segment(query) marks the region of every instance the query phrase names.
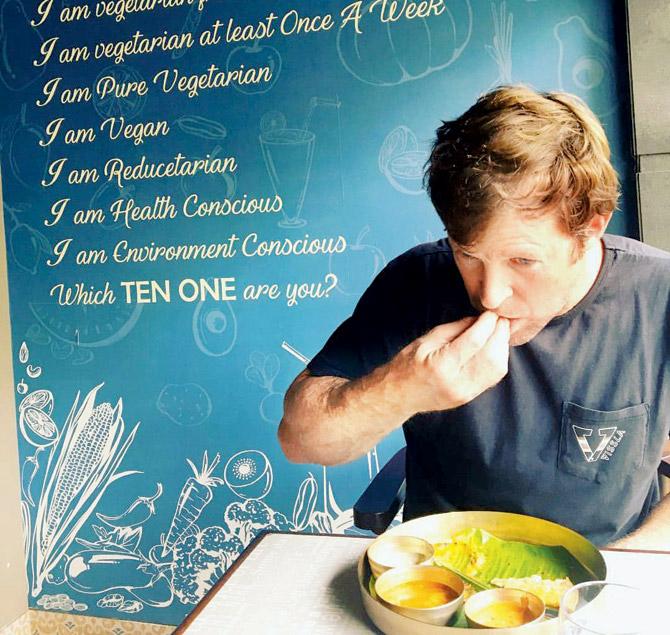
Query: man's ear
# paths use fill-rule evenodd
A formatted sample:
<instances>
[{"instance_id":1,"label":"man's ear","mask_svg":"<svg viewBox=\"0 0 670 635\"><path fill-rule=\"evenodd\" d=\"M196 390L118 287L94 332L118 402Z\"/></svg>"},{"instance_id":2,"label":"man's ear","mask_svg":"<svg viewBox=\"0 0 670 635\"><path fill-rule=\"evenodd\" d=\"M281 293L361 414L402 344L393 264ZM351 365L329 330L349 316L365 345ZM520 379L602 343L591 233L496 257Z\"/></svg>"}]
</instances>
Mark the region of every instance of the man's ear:
<instances>
[{"instance_id":1,"label":"man's ear","mask_svg":"<svg viewBox=\"0 0 670 635\"><path fill-rule=\"evenodd\" d=\"M586 232L589 238L600 239L605 232L612 216L612 212L604 214L595 214L593 218L590 221L586 228Z\"/></svg>"}]
</instances>

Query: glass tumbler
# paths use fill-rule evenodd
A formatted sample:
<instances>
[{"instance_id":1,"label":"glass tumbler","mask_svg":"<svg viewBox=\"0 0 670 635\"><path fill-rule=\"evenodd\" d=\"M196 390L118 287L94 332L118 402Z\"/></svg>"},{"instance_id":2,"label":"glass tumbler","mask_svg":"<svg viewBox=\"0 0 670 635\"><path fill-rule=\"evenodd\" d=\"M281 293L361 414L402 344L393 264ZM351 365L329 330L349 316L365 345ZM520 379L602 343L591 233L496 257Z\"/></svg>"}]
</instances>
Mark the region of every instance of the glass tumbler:
<instances>
[{"instance_id":1,"label":"glass tumbler","mask_svg":"<svg viewBox=\"0 0 670 635\"><path fill-rule=\"evenodd\" d=\"M644 595L638 588L622 584L606 582L587 582L576 585L566 592L561 601L559 613L559 635L652 635L652 631L647 629L645 622Z\"/></svg>"}]
</instances>

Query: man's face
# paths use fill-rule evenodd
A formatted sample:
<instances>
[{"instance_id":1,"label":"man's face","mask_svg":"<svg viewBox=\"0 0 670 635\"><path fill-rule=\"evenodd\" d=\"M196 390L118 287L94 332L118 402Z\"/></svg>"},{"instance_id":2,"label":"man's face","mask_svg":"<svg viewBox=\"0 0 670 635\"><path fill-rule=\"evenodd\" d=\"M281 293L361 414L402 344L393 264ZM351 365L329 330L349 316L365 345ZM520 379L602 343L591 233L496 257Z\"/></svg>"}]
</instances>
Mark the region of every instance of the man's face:
<instances>
[{"instance_id":1,"label":"man's face","mask_svg":"<svg viewBox=\"0 0 670 635\"><path fill-rule=\"evenodd\" d=\"M509 209L496 214L473 245L461 246L450 239L456 262L473 307L479 311L490 310L510 320L511 345L518 346L531 340L555 317L568 311L587 293L594 279L588 280L589 262L593 264L592 252L580 250L577 241L564 230L555 214L548 213L538 217L530 217Z\"/></svg>"}]
</instances>

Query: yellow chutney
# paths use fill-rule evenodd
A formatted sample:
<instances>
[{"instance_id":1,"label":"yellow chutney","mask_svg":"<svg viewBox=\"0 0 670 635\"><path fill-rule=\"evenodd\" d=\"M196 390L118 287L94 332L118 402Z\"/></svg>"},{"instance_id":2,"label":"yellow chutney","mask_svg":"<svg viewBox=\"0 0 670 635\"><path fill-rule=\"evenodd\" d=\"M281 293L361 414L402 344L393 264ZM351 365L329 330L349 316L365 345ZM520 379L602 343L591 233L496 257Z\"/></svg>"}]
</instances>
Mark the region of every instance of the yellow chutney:
<instances>
[{"instance_id":1,"label":"yellow chutney","mask_svg":"<svg viewBox=\"0 0 670 635\"><path fill-rule=\"evenodd\" d=\"M449 603L458 597L458 593L453 589L444 583L428 580L411 580L395 586L387 590L384 594L386 601L401 607L412 608L431 608Z\"/></svg>"},{"instance_id":2,"label":"yellow chutney","mask_svg":"<svg viewBox=\"0 0 670 635\"><path fill-rule=\"evenodd\" d=\"M501 600L487 605L471 613L471 618L483 626L494 628L510 628L520 626L532 621L535 617L526 604L513 600Z\"/></svg>"}]
</instances>

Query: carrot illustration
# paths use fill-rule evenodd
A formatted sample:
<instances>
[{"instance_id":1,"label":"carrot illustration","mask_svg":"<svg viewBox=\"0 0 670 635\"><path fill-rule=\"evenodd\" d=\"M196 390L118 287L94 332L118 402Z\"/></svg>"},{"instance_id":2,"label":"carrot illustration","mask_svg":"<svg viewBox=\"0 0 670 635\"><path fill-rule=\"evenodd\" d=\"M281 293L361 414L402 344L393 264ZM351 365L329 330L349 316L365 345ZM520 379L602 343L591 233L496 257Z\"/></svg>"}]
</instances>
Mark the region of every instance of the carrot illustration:
<instances>
[{"instance_id":1,"label":"carrot illustration","mask_svg":"<svg viewBox=\"0 0 670 635\"><path fill-rule=\"evenodd\" d=\"M194 477L189 477L183 486L173 518L166 538L163 543L162 556L166 556L171 550L197 521L205 507L213 499L212 488L223 483L223 479L210 476L221 460L218 452L210 464L206 450L203 457L202 468L199 472L191 460L186 459L194 473Z\"/></svg>"}]
</instances>

